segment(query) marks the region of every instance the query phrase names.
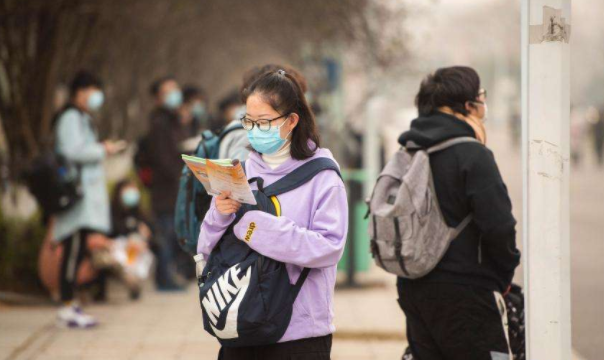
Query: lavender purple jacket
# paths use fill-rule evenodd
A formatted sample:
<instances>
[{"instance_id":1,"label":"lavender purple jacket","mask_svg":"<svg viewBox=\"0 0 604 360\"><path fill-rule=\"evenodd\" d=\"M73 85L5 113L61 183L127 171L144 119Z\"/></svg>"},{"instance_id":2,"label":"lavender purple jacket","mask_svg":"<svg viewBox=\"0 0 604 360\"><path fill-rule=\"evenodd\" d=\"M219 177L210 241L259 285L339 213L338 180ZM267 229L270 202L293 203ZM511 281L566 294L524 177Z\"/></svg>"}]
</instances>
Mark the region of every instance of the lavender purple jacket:
<instances>
[{"instance_id":1,"label":"lavender purple jacket","mask_svg":"<svg viewBox=\"0 0 604 360\"><path fill-rule=\"evenodd\" d=\"M337 264L342 255L346 239L348 223L348 208L346 192L342 181L334 171L323 171L307 183L296 189L278 196L281 207L281 216L277 217L260 211L251 211L245 214L234 228L235 235L241 240L245 237L250 223L255 222L256 226L248 243L251 248L263 255L285 263L292 284L296 282L303 267L312 268L293 306L293 314L289 325L284 335L278 342L283 342L327 335L335 332L333 301ZM259 176L263 178L265 186L270 185L306 162L312 159L321 157L334 158L329 150L320 148L311 159L301 161L291 158L273 170L264 162L259 154L252 152L245 164L248 178ZM230 224L234 221L235 215L222 215L216 210L214 200L202 224L198 242L198 252L207 258Z\"/></svg>"}]
</instances>

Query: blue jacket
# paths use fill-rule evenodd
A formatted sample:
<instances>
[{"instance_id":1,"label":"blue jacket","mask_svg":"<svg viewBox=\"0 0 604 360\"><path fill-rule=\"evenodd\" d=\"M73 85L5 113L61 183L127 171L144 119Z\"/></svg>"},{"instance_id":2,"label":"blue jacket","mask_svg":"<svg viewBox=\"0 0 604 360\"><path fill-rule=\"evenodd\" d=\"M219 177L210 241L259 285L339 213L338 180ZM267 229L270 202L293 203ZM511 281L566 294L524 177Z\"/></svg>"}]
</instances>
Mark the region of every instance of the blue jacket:
<instances>
[{"instance_id":1,"label":"blue jacket","mask_svg":"<svg viewBox=\"0 0 604 360\"><path fill-rule=\"evenodd\" d=\"M61 241L81 229L87 229L106 233L111 230L109 204L103 162L105 155L104 147L98 142L96 134L91 125L91 117L87 114L72 108L63 113L58 119L55 129L56 133L55 150L73 164L81 166L81 181L83 193L83 198L70 209L56 216L53 234L54 241Z\"/></svg>"}]
</instances>

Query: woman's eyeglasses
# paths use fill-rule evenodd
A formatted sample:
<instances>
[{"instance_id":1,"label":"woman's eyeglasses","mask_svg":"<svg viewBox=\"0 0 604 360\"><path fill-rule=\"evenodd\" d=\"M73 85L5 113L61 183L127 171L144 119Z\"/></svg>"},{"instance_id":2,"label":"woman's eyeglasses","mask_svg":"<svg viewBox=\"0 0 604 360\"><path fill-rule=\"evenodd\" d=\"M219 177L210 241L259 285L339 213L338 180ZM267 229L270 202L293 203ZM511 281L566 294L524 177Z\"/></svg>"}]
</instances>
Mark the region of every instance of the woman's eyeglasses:
<instances>
[{"instance_id":1,"label":"woman's eyeglasses","mask_svg":"<svg viewBox=\"0 0 604 360\"><path fill-rule=\"evenodd\" d=\"M256 126L260 131L265 132L269 131L272 127L272 122L285 117L289 116L289 113L272 119L263 119L253 120L244 116L240 120L242 125L244 129L250 131Z\"/></svg>"}]
</instances>

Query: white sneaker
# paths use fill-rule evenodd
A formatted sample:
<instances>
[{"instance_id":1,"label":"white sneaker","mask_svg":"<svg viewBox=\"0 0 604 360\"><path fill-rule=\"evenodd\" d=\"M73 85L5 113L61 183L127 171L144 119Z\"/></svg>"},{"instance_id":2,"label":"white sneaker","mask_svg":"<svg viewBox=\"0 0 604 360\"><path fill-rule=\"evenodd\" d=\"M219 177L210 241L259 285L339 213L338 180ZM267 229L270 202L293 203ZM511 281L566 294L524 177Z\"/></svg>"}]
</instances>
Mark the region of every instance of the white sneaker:
<instances>
[{"instance_id":1,"label":"white sneaker","mask_svg":"<svg viewBox=\"0 0 604 360\"><path fill-rule=\"evenodd\" d=\"M64 306L58 311L57 318L57 322L58 326L66 328L90 328L98 325L97 320L93 317L89 315L83 313L80 307L71 305L73 306Z\"/></svg>"}]
</instances>

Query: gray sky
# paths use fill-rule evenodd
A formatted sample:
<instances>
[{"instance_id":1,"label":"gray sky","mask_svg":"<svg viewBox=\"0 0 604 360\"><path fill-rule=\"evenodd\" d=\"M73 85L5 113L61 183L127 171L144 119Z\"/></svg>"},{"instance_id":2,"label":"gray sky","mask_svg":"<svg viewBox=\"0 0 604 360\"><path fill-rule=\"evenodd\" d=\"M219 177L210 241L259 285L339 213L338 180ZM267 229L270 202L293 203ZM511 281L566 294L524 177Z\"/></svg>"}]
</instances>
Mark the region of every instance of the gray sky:
<instances>
[{"instance_id":1,"label":"gray sky","mask_svg":"<svg viewBox=\"0 0 604 360\"><path fill-rule=\"evenodd\" d=\"M519 63L520 51L520 0L437 0L432 2L407 1L412 12L407 24L413 36L412 46L417 57L418 70L428 71L437 67L458 64L474 66L486 72L503 67L503 72L513 71L515 77L520 77L519 71L513 67ZM572 0L571 72L572 76L571 92L574 103L590 103L599 102L604 106L604 22L602 18L604 11L604 0Z\"/></svg>"}]
</instances>

